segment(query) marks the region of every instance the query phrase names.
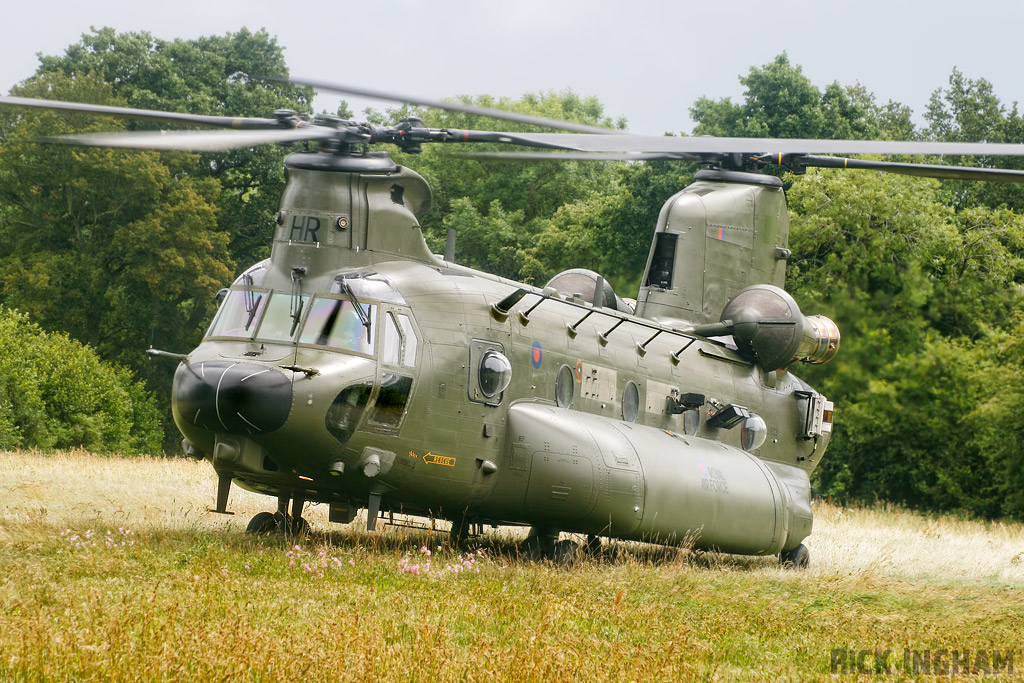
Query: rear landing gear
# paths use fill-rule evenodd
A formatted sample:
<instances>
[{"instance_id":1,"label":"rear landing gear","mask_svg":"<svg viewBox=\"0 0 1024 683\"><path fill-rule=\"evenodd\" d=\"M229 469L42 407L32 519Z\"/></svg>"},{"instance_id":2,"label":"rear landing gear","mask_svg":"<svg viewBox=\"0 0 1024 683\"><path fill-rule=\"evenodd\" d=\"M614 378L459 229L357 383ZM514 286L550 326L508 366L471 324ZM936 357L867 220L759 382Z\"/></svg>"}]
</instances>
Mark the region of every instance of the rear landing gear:
<instances>
[{"instance_id":1,"label":"rear landing gear","mask_svg":"<svg viewBox=\"0 0 1024 683\"><path fill-rule=\"evenodd\" d=\"M561 566L570 566L580 559L583 554L583 548L574 540L559 540L559 532L555 530L532 527L528 536L519 546L520 555L524 559L532 561L549 561Z\"/></svg>"},{"instance_id":2,"label":"rear landing gear","mask_svg":"<svg viewBox=\"0 0 1024 683\"><path fill-rule=\"evenodd\" d=\"M309 525L301 515L306 500L301 495L297 495L293 498L287 493L280 493L278 499L278 509L276 513L264 512L259 513L252 518L246 528L246 533L257 534L281 533L293 536L303 535L308 532ZM291 514L288 514L289 501L292 505Z\"/></svg>"},{"instance_id":3,"label":"rear landing gear","mask_svg":"<svg viewBox=\"0 0 1024 683\"><path fill-rule=\"evenodd\" d=\"M797 569L803 569L809 567L809 551L805 545L801 544L794 548L780 553L780 560L781 564L784 568Z\"/></svg>"}]
</instances>

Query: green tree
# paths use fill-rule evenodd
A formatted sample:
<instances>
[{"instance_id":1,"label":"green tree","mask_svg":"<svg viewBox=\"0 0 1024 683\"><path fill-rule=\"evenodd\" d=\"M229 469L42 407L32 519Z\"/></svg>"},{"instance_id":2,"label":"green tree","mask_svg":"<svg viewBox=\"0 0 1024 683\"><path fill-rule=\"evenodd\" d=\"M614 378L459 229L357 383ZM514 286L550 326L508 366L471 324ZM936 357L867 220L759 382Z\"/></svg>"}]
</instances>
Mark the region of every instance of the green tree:
<instances>
[{"instance_id":1,"label":"green tree","mask_svg":"<svg viewBox=\"0 0 1024 683\"><path fill-rule=\"evenodd\" d=\"M960 142L999 142L1024 143L1024 117L1018 111L1016 102L1008 110L995 95L992 84L984 79L970 80L955 68L950 76L948 89L938 89L932 94L924 116L928 123L927 134L933 140ZM1005 205L1019 212L1024 211L1024 186L1012 183L974 183L963 181L943 181L943 199L956 207L984 206L995 207ZM942 162L955 165L966 163L994 168L1024 169L1024 158L997 156L993 157L975 157L965 160L959 158L947 159Z\"/></svg>"},{"instance_id":2,"label":"green tree","mask_svg":"<svg viewBox=\"0 0 1024 683\"><path fill-rule=\"evenodd\" d=\"M999 513L1024 521L1024 402L1024 321L1014 326L991 335L986 346L990 351L985 363L979 366L974 378L978 388L976 401L969 412L965 414L963 422L971 426L972 444L976 451L985 454L990 478L986 483L1000 505Z\"/></svg>"},{"instance_id":3,"label":"green tree","mask_svg":"<svg viewBox=\"0 0 1024 683\"><path fill-rule=\"evenodd\" d=\"M100 360L92 350L60 333L47 333L31 322L26 315L0 306L0 345L5 350L0 356L0 448L85 448L99 452L156 453L161 443L160 418L155 399L125 370Z\"/></svg>"},{"instance_id":4,"label":"green tree","mask_svg":"<svg viewBox=\"0 0 1024 683\"><path fill-rule=\"evenodd\" d=\"M1007 210L978 208L957 213L940 202L939 182L881 174L811 171L788 192L792 219L790 287L806 312L821 312L835 319L843 333L842 350L828 366L802 368L798 371L837 403L834 442L817 473L823 493L862 502L883 499L932 510L963 510L982 515L1002 514L993 465L978 446L977 421L969 418L992 384L981 371L994 367L988 353L990 335L1015 323L1021 302L1017 284L1024 273L1024 263L1017 257L1024 234L1024 220Z\"/></svg>"},{"instance_id":5,"label":"green tree","mask_svg":"<svg viewBox=\"0 0 1024 683\"><path fill-rule=\"evenodd\" d=\"M113 28L102 28L83 35L80 42L70 46L62 56L42 56L36 76L59 74L73 78L94 74L111 86L113 96L126 106L209 115L270 117L275 110L286 109L310 113L313 90L275 81L263 81L262 77L286 78L289 72L280 45L264 30L254 33L244 28L237 32L188 40L160 40L145 32L116 33ZM218 219L222 230L231 236L230 253L236 262L245 266L268 256L273 230L272 219L284 184L283 159L288 151L274 144L202 155L202 161L192 171L194 175L217 178L221 188ZM130 128L151 127L155 124L132 122Z\"/></svg>"},{"instance_id":6,"label":"green tree","mask_svg":"<svg viewBox=\"0 0 1024 683\"><path fill-rule=\"evenodd\" d=\"M786 53L782 53L772 62L759 68L753 67L740 81L745 88L743 103L735 104L728 98L715 101L707 98L699 98L690 109L691 116L697 123L694 135L794 138L843 139L879 138L908 139L913 131L909 109L893 101L880 106L866 89L859 85L843 87L834 81L822 92L803 74L800 66L791 64Z\"/></svg>"},{"instance_id":7,"label":"green tree","mask_svg":"<svg viewBox=\"0 0 1024 683\"><path fill-rule=\"evenodd\" d=\"M0 224L0 280L2 301L30 313L46 330L62 330L99 350L103 357L140 372L160 395L168 397L172 367L149 365L143 352L147 346L185 350L195 345L213 309L214 294L232 275L233 265L228 255L228 236L216 222L219 184L197 171L198 156L181 153L169 154L46 145L26 141L46 135L117 126L88 117L32 111L20 115L0 152L0 180L7 209ZM17 94L101 103L115 103L107 86L94 76L71 78L54 74L29 81Z\"/></svg>"}]
</instances>

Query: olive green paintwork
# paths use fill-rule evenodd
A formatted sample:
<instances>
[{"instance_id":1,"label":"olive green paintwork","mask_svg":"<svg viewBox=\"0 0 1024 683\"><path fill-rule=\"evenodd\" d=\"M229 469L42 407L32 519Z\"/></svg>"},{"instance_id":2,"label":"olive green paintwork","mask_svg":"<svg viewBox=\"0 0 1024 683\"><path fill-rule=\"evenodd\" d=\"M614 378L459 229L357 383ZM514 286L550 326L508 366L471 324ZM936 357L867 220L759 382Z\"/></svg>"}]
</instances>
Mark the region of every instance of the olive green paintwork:
<instances>
[{"instance_id":1,"label":"olive green paintwork","mask_svg":"<svg viewBox=\"0 0 1024 683\"><path fill-rule=\"evenodd\" d=\"M321 346L263 339L255 328L248 339L208 337L177 370L174 415L190 446L242 486L260 492L366 508L371 496L379 496L381 509L491 523L529 524L549 532L568 531L671 543L695 540L696 546L750 554L771 554L797 546L811 531L808 477L827 446L828 431L813 439L799 438L801 408L795 392L811 390L789 372L763 370L723 344L680 331L686 322L714 320L733 293L754 282L781 283L784 265L773 250L786 247L787 222L781 188L701 180L668 201L657 229L685 235L675 266L684 276L664 291L646 285L640 295L646 318L575 301L446 262L428 252L415 216L429 205L430 191L421 177L407 169L377 173L308 170L291 165L266 278L255 287L238 280L231 289L304 296L327 291L337 275L370 270L387 279L401 295L398 301L359 300L374 305L375 354L344 353ZM215 361L284 374L293 386L286 422L277 430L242 434L206 429L179 409L176 389L186 372L196 377ZM364 383L373 385L352 437L344 444L326 429L330 407L343 389ZM714 412L732 403L765 419L767 440L751 454L741 448L741 428L714 428L707 423ZM511 361L511 381L501 394L489 398L481 393L476 366L490 348ZM379 408L383 379L401 376L412 379L411 391L398 419ZM665 410L672 392L704 394L697 433L685 434L684 415ZM414 332L401 338L401 352L386 362L381 351L387 315L406 316ZM556 406L556 377L563 365L572 372L572 406ZM640 400L635 422L623 420L623 396L633 382ZM742 234L731 253L715 243L720 224ZM506 312L494 306L518 290L524 296ZM689 260L700 251L703 290Z\"/></svg>"}]
</instances>

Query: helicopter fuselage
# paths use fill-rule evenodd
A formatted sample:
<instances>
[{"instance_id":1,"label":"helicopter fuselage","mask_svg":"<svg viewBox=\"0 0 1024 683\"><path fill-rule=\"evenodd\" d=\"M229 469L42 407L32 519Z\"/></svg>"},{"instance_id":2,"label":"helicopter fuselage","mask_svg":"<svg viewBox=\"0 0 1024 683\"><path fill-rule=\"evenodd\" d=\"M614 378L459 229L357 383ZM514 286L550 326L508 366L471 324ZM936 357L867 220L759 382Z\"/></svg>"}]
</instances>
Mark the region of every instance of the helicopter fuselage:
<instances>
[{"instance_id":1,"label":"helicopter fuselage","mask_svg":"<svg viewBox=\"0 0 1024 683\"><path fill-rule=\"evenodd\" d=\"M811 531L809 475L827 444L830 416L820 419L825 400L786 370L765 371L727 345L567 293L529 287L443 261L427 252L409 206L423 183L411 172L355 174L294 169L281 207L273 257L249 270L234 283L205 339L177 369L173 414L190 447L237 483L255 491L333 504L343 522L358 508L405 513L669 543L748 554L773 554L797 546ZM397 232L385 249L375 247L374 228ZM337 207L338 175L351 191Z\"/></svg>"}]
</instances>

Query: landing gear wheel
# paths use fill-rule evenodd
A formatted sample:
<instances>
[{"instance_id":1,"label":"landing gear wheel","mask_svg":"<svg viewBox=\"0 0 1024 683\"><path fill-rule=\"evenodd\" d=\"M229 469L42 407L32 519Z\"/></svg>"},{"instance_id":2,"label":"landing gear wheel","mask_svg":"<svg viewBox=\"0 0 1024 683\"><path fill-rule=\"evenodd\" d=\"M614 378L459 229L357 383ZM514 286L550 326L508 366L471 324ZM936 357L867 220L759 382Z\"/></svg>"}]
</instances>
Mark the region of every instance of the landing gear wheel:
<instances>
[{"instance_id":1,"label":"landing gear wheel","mask_svg":"<svg viewBox=\"0 0 1024 683\"><path fill-rule=\"evenodd\" d=\"M569 567L574 565L580 560L583 553L582 547L576 541L570 540L562 540L555 543L551 559L556 565L563 567Z\"/></svg>"},{"instance_id":2,"label":"landing gear wheel","mask_svg":"<svg viewBox=\"0 0 1024 683\"><path fill-rule=\"evenodd\" d=\"M309 526L305 519L301 517L295 517L278 512L273 514L274 521L277 531L284 534L294 536L300 536L308 533Z\"/></svg>"},{"instance_id":3,"label":"landing gear wheel","mask_svg":"<svg viewBox=\"0 0 1024 683\"><path fill-rule=\"evenodd\" d=\"M781 564L784 568L797 569L803 569L809 567L809 551L805 545L801 544L791 550L780 552L780 560Z\"/></svg>"},{"instance_id":4,"label":"landing gear wheel","mask_svg":"<svg viewBox=\"0 0 1024 683\"><path fill-rule=\"evenodd\" d=\"M248 524L246 529L246 533L253 534L266 534L273 533L278 531L278 525L275 513L266 512L262 512L255 515Z\"/></svg>"},{"instance_id":5,"label":"landing gear wheel","mask_svg":"<svg viewBox=\"0 0 1024 683\"><path fill-rule=\"evenodd\" d=\"M290 524L290 529L289 533L294 536L306 536L309 532L309 523L302 517L293 517L289 520Z\"/></svg>"},{"instance_id":6,"label":"landing gear wheel","mask_svg":"<svg viewBox=\"0 0 1024 683\"><path fill-rule=\"evenodd\" d=\"M535 562L554 558L557 535L553 536L536 532L532 530L525 540L520 543L519 548L520 556L525 560Z\"/></svg>"}]
</instances>

